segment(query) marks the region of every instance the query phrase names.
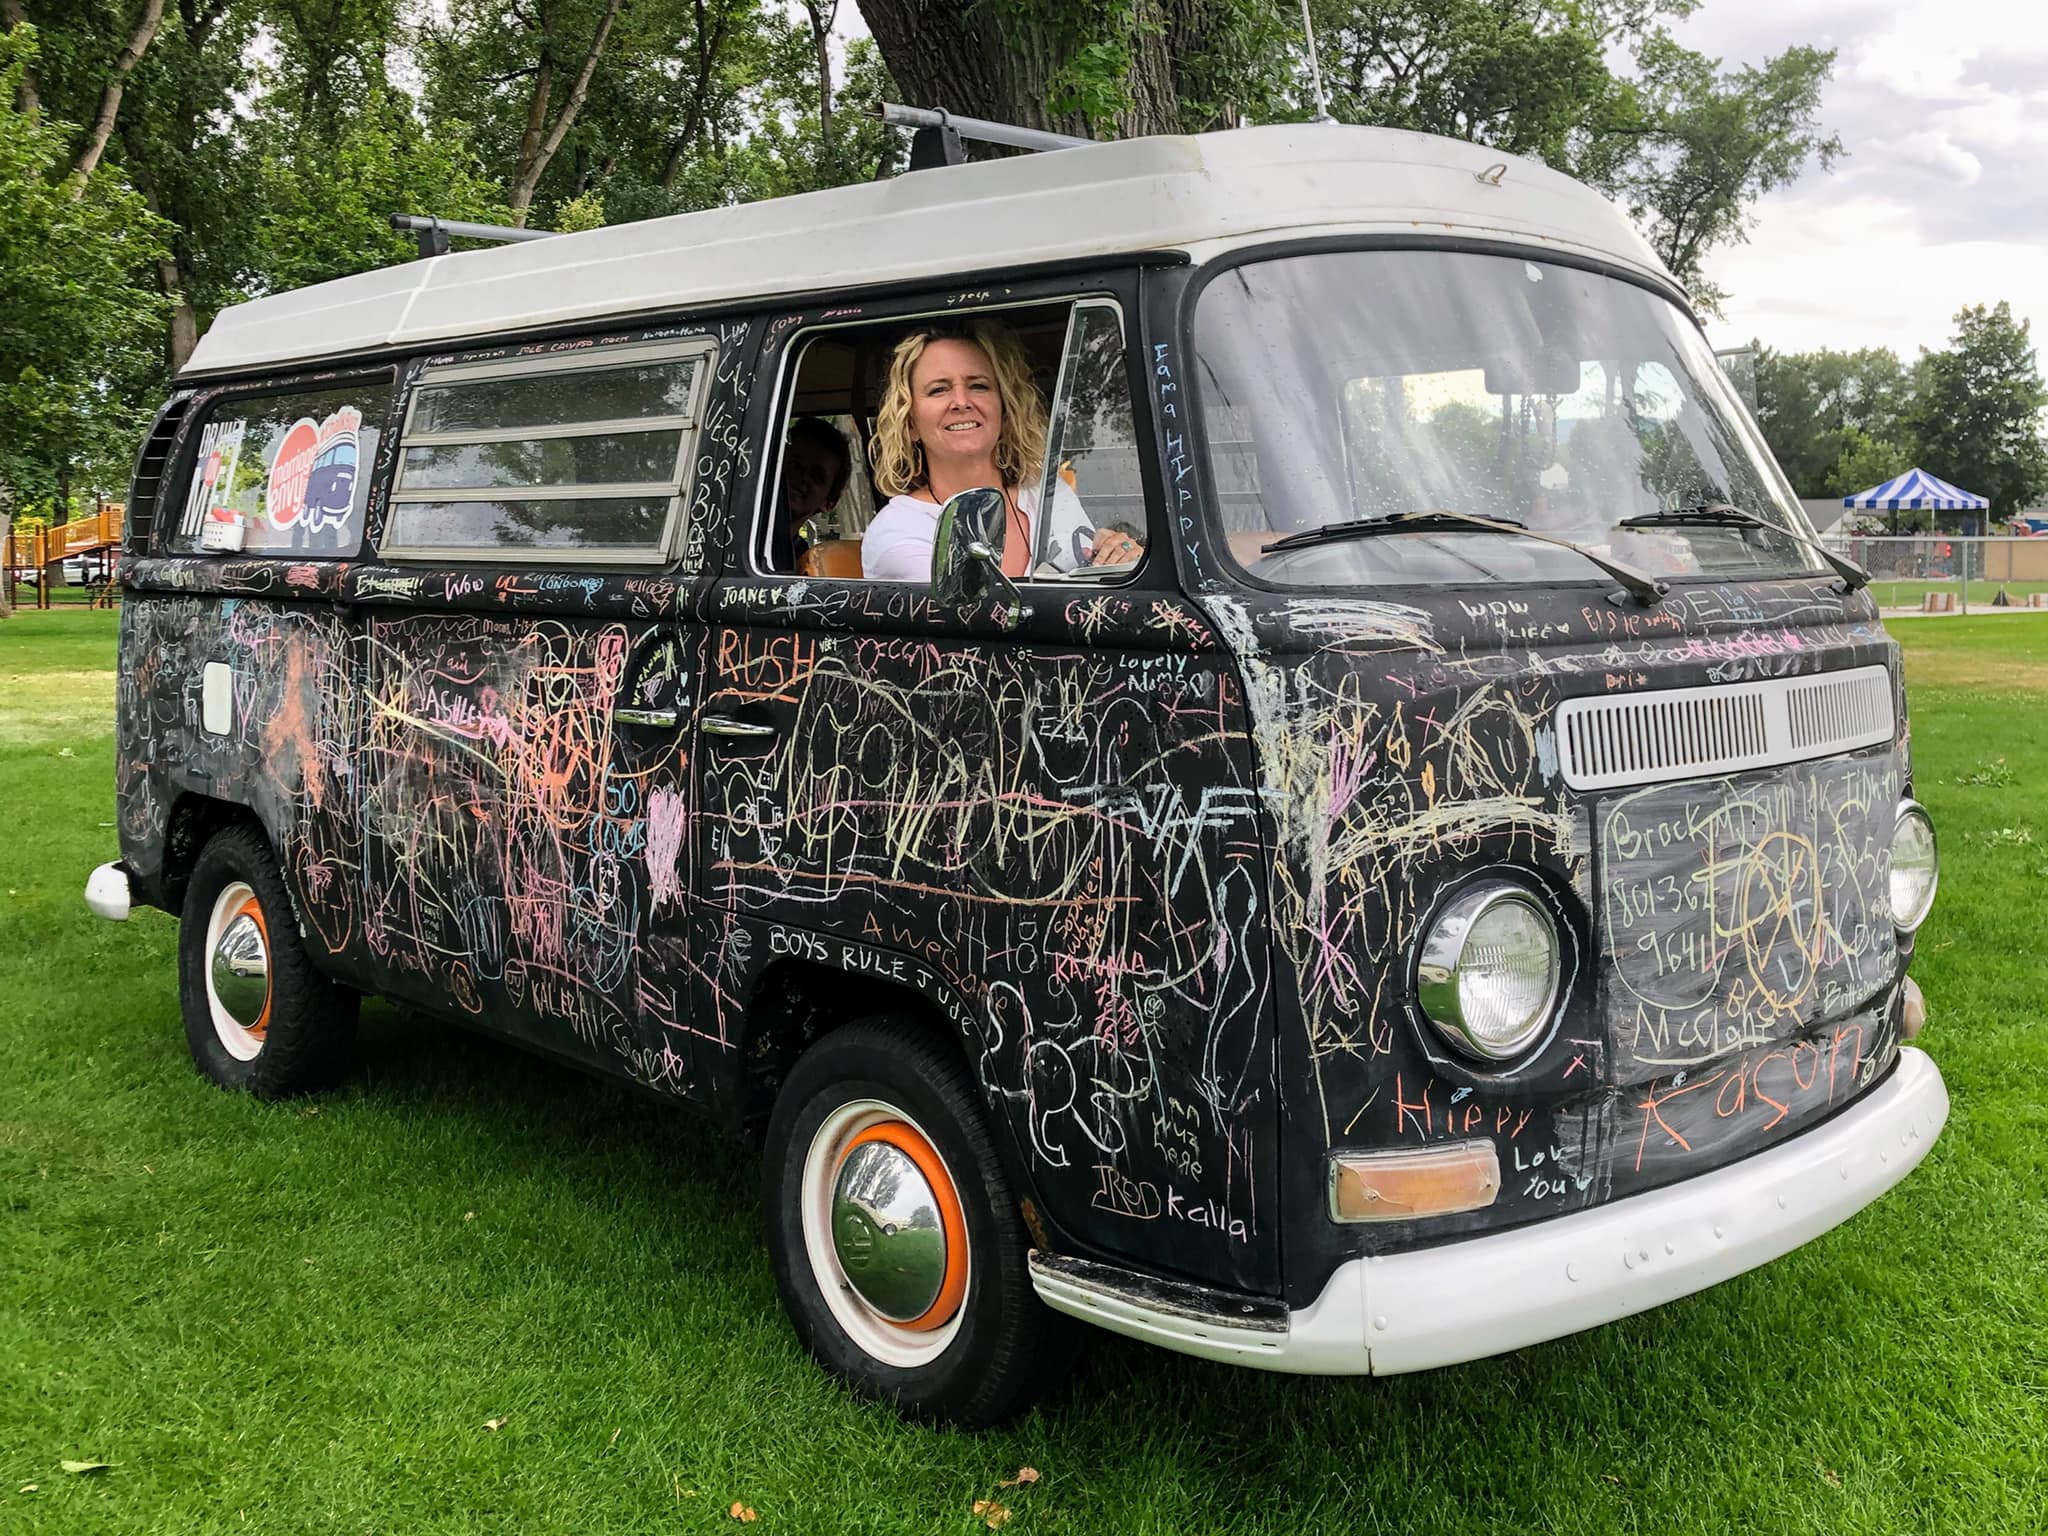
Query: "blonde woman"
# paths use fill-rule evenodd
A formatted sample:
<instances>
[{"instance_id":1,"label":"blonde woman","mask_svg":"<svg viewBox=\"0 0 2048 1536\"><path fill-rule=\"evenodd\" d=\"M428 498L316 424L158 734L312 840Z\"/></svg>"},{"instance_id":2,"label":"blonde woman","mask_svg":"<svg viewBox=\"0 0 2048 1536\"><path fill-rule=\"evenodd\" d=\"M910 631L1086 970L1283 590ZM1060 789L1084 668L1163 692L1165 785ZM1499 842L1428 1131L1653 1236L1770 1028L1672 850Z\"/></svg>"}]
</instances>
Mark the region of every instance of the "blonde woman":
<instances>
[{"instance_id":1,"label":"blonde woman","mask_svg":"<svg viewBox=\"0 0 2048 1536\"><path fill-rule=\"evenodd\" d=\"M1002 569L1015 579L1030 570L1046 437L1046 414L1020 348L1007 329L977 321L961 328L923 329L906 336L893 351L871 450L876 485L890 499L871 521L862 541L863 572L869 579L927 581L941 507L960 491L990 486L1002 490L1010 507ZM1134 562L1142 554L1139 542L1122 530L1094 530L1073 493L1060 486L1055 496L1044 558L1058 569Z\"/></svg>"}]
</instances>

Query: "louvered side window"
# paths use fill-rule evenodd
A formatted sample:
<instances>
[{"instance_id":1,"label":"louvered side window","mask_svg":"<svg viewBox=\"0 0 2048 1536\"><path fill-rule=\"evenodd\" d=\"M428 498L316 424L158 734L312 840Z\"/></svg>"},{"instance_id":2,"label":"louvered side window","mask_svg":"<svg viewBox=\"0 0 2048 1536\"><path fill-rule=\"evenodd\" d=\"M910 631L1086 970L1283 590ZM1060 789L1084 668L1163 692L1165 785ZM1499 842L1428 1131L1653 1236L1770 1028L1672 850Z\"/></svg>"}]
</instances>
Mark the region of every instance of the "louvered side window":
<instances>
[{"instance_id":1,"label":"louvered side window","mask_svg":"<svg viewBox=\"0 0 2048 1536\"><path fill-rule=\"evenodd\" d=\"M141 448L131 482L126 510L124 544L130 552L145 553L149 550L165 473L174 438L190 404L190 396L174 396L159 411Z\"/></svg>"}]
</instances>

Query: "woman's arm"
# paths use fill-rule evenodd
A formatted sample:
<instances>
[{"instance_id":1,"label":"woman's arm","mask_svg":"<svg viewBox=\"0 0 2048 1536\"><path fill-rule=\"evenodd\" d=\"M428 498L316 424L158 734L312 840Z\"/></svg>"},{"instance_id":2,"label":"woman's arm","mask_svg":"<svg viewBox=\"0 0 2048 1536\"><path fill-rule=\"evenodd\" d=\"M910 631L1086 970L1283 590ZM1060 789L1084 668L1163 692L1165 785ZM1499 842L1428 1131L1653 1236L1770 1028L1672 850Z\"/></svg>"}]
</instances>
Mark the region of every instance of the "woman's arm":
<instances>
[{"instance_id":1,"label":"woman's arm","mask_svg":"<svg viewBox=\"0 0 2048 1536\"><path fill-rule=\"evenodd\" d=\"M868 527L862 539L861 554L864 578L874 580L928 582L938 519L938 506L901 495L889 501Z\"/></svg>"}]
</instances>

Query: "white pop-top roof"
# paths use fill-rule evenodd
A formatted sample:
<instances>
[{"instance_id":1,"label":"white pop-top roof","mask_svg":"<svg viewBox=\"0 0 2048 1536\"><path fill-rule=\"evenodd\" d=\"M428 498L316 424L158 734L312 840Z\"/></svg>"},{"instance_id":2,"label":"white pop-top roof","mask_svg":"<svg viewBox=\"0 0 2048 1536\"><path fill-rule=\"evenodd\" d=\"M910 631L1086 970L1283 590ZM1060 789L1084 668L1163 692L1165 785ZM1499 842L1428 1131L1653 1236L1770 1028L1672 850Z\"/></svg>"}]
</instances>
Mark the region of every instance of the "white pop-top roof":
<instances>
[{"instance_id":1,"label":"white pop-top roof","mask_svg":"<svg viewBox=\"0 0 2048 1536\"><path fill-rule=\"evenodd\" d=\"M734 300L823 293L901 280L939 280L1032 263L1181 248L1199 259L1249 239L1332 232L1441 234L1446 237L1509 239L1589 254L1669 280L1657 257L1620 211L1594 191L1535 162L1469 143L1400 131L1324 124L1260 127L1196 136L1144 138L899 175L893 179L406 263L234 306L220 314L192 354L185 375L215 374L455 341L585 320L676 311Z\"/></svg>"}]
</instances>

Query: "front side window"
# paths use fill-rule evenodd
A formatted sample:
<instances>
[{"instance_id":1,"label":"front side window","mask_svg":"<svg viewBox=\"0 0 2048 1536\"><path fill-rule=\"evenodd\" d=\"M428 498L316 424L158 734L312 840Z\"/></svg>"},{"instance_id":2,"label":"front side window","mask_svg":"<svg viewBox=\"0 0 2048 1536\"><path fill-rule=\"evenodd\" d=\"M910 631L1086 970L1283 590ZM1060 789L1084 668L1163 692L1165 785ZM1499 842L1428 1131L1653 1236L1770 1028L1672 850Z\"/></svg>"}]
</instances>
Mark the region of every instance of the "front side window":
<instances>
[{"instance_id":1,"label":"front side window","mask_svg":"<svg viewBox=\"0 0 2048 1536\"><path fill-rule=\"evenodd\" d=\"M685 486L710 356L708 342L621 347L543 359L428 367L416 384L402 443L384 552L460 559L530 551L568 560L654 561L664 557Z\"/></svg>"},{"instance_id":2,"label":"front side window","mask_svg":"<svg viewBox=\"0 0 2048 1536\"><path fill-rule=\"evenodd\" d=\"M1225 272L1203 290L1194 319L1197 374L1213 484L1212 511L1235 561L1255 576L1281 584L1545 582L1602 579L1568 550L1470 527L1331 539L1281 551L1268 547L1289 535L1420 512L1449 511L1520 524L1660 575L1784 574L1816 568L1799 540L1812 531L1693 323L1668 300L1616 277L1511 256L1427 251L1333 252L1250 263ZM1623 528L1624 520L1706 507L1736 506L1773 526Z\"/></svg>"},{"instance_id":3,"label":"front side window","mask_svg":"<svg viewBox=\"0 0 2048 1536\"><path fill-rule=\"evenodd\" d=\"M1059 506L1069 499L1081 515L1063 520L1041 520L1033 570L1059 570L1067 580L1121 575L1132 561L1091 564L1091 556L1101 534L1118 532L1132 541L1127 551L1143 545L1147 524L1120 315L1114 304L1087 301L1073 309L1048 428L1045 485L1040 505Z\"/></svg>"},{"instance_id":4,"label":"front side window","mask_svg":"<svg viewBox=\"0 0 2048 1536\"><path fill-rule=\"evenodd\" d=\"M967 313L960 312L820 331L801 343L771 461L755 551L766 569L815 576L926 582L944 495L981 483L1005 490L1013 516L1004 543L1004 569L1014 581L1104 582L1126 579L1143 556L1146 522L1120 309L1103 297Z\"/></svg>"},{"instance_id":5,"label":"front side window","mask_svg":"<svg viewBox=\"0 0 2048 1536\"><path fill-rule=\"evenodd\" d=\"M209 407L199 429L193 471L174 544L183 551L330 556L352 556L360 546L370 479L381 431L390 403L391 381L389 377L313 390L225 398Z\"/></svg>"}]
</instances>

